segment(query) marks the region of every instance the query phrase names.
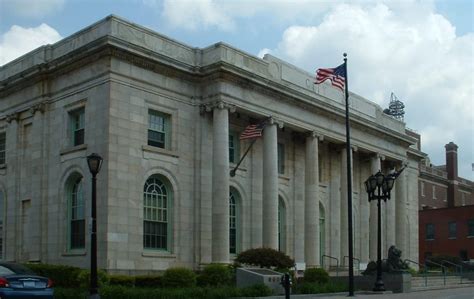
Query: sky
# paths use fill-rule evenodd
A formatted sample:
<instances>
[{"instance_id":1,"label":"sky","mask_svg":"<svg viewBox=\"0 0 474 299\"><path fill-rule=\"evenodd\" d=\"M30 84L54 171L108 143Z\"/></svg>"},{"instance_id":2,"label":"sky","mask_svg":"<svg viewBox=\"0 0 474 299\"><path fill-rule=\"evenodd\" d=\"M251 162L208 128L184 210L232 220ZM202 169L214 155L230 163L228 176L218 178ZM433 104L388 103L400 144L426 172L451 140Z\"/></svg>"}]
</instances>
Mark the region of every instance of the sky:
<instances>
[{"instance_id":1,"label":"sky","mask_svg":"<svg viewBox=\"0 0 474 299\"><path fill-rule=\"evenodd\" d=\"M287 61L308 72L314 72L317 68L334 67L342 63L342 53L348 52L348 74L350 90L386 108L392 92L405 104L405 121L407 127L422 135L421 150L428 154L433 165L445 165L445 152L444 145L452 141L458 145L459 175L470 180L474 179L474 0L292 0L56 0L0 0L0 66L42 45L58 41L111 14L116 15L194 47L204 47L222 41L253 55L261 57L267 53Z\"/></svg>"}]
</instances>

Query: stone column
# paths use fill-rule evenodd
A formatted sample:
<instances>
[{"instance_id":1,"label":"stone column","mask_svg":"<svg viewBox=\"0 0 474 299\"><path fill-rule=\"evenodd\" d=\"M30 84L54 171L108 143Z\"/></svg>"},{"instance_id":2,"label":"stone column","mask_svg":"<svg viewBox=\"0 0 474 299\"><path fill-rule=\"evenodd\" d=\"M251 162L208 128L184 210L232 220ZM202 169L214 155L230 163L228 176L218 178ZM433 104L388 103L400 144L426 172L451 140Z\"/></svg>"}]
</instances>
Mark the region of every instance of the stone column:
<instances>
[{"instance_id":1,"label":"stone column","mask_svg":"<svg viewBox=\"0 0 474 299\"><path fill-rule=\"evenodd\" d=\"M278 249L278 173L277 164L278 160L277 153L277 125L272 118L264 129L263 136L263 213L262 217L263 223L263 246L269 248Z\"/></svg>"},{"instance_id":2,"label":"stone column","mask_svg":"<svg viewBox=\"0 0 474 299\"><path fill-rule=\"evenodd\" d=\"M340 194L341 201L340 205L341 217L340 215L341 223L341 233L340 237L341 255L341 264L345 262L343 257L349 255L348 240L348 190L347 171L348 173L347 164L347 151L345 147L341 151L341 177ZM351 163L351 175L353 172L353 163ZM351 157L352 162L352 148L350 153ZM352 175L351 178L352 181Z\"/></svg>"},{"instance_id":3,"label":"stone column","mask_svg":"<svg viewBox=\"0 0 474 299\"><path fill-rule=\"evenodd\" d=\"M390 246L395 245L396 239L396 204L397 196L396 187L395 185L391 191L391 198L385 202L385 220L386 226L385 233L386 237L385 238L385 245L383 248L383 256L386 258L388 255L388 250ZM397 185L398 178L395 182Z\"/></svg>"},{"instance_id":4,"label":"stone column","mask_svg":"<svg viewBox=\"0 0 474 299\"><path fill-rule=\"evenodd\" d=\"M21 202L19 196L19 168L18 162L19 148L20 141L19 140L19 113L14 113L16 114L7 115L6 144L6 174L6 191L4 199L7 208L4 215L5 215L3 227L5 239L3 241L4 250L3 257L6 260L19 260L20 256L21 240L20 224ZM10 174L16 174L18 175L7 175Z\"/></svg>"},{"instance_id":5,"label":"stone column","mask_svg":"<svg viewBox=\"0 0 474 299\"><path fill-rule=\"evenodd\" d=\"M306 267L315 267L319 266L320 262L319 237L319 185L318 140L319 142L318 135L313 131L306 139L306 149L305 182L305 199L304 226L305 246L304 248Z\"/></svg>"},{"instance_id":6,"label":"stone column","mask_svg":"<svg viewBox=\"0 0 474 299\"><path fill-rule=\"evenodd\" d=\"M404 170L395 181L396 197L393 197L392 200L396 200L395 204L396 206L396 245L402 252L402 257L407 257L407 244L406 240L407 236L406 222L407 212L408 207L407 206L407 172L408 171Z\"/></svg>"},{"instance_id":7,"label":"stone column","mask_svg":"<svg viewBox=\"0 0 474 299\"><path fill-rule=\"evenodd\" d=\"M31 163L30 167L32 168L31 189L36 191L31 193L32 196L31 201L31 210L34 211L31 215L30 220L30 239L28 243L29 251L29 259L35 261L39 261L41 257L42 229L42 196L44 191L42 187L42 180L44 175L42 171L43 156L42 145L44 139L43 132L44 104L39 104L30 109L30 110L33 115L33 123L30 146L31 146Z\"/></svg>"},{"instance_id":8,"label":"stone column","mask_svg":"<svg viewBox=\"0 0 474 299\"><path fill-rule=\"evenodd\" d=\"M369 258L369 233L370 227L369 223L370 213L370 208L368 200L368 195L366 191L364 182L366 181L371 174L370 165L366 159L365 162L360 164L360 172L361 176L360 185L360 231L361 229L360 238L360 258L362 263L368 263L370 259Z\"/></svg>"},{"instance_id":9,"label":"stone column","mask_svg":"<svg viewBox=\"0 0 474 299\"><path fill-rule=\"evenodd\" d=\"M213 138L212 179L212 190L213 194L212 207L212 261L215 263L229 263L229 166L229 152L228 148L229 140L229 115L228 105L222 102L217 102L213 108Z\"/></svg>"},{"instance_id":10,"label":"stone column","mask_svg":"<svg viewBox=\"0 0 474 299\"><path fill-rule=\"evenodd\" d=\"M340 169L342 161L340 159L340 153L333 151L330 157L331 161L330 170L330 199L329 203L330 211L329 223L330 227L330 237L328 238L330 243L330 251L328 255L335 257L341 260L340 241L340 235L341 225L340 221L341 213L341 203L340 199L341 191L340 193L341 183L341 176ZM333 261L326 259L324 261L324 265L333 264Z\"/></svg>"},{"instance_id":11,"label":"stone column","mask_svg":"<svg viewBox=\"0 0 474 299\"><path fill-rule=\"evenodd\" d=\"M369 235L369 257L371 261L377 261L377 216L378 218L377 211L377 201L373 200L370 204ZM376 154L371 157L371 175L376 174L381 168L381 162L384 158L381 154Z\"/></svg>"}]
</instances>

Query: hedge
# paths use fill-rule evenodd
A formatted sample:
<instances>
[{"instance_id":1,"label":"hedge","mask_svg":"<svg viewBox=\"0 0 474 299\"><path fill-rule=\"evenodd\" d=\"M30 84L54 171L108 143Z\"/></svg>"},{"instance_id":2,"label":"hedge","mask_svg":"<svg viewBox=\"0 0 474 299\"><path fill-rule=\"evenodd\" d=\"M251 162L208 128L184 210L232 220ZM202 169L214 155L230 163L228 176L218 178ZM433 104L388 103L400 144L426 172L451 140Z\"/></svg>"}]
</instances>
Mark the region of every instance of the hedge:
<instances>
[{"instance_id":1,"label":"hedge","mask_svg":"<svg viewBox=\"0 0 474 299\"><path fill-rule=\"evenodd\" d=\"M221 299L233 297L260 297L273 295L271 289L264 285L255 285L255 286L244 288L229 287L187 288L176 289L166 288L135 288L120 286L106 286L99 288L99 293L102 299L127 299L131 298L150 299L187 299L191 298L196 299ZM55 293L54 298L63 299L83 299L87 297L89 291L82 289L73 289L55 288Z\"/></svg>"},{"instance_id":2,"label":"hedge","mask_svg":"<svg viewBox=\"0 0 474 299\"><path fill-rule=\"evenodd\" d=\"M202 272L198 275L197 280L197 284L200 286L227 286L232 284L232 278L233 278L231 270L228 266L220 264L210 264L205 267Z\"/></svg>"},{"instance_id":3,"label":"hedge","mask_svg":"<svg viewBox=\"0 0 474 299\"><path fill-rule=\"evenodd\" d=\"M304 271L304 276L303 281L305 282L318 283L322 284L330 282L329 281L329 275L324 269L320 268L311 268Z\"/></svg>"},{"instance_id":4,"label":"hedge","mask_svg":"<svg viewBox=\"0 0 474 299\"><path fill-rule=\"evenodd\" d=\"M287 255L282 252L269 248L253 248L239 253L235 260L238 263L244 264L253 265L266 268L292 268L295 264L294 260Z\"/></svg>"},{"instance_id":5,"label":"hedge","mask_svg":"<svg viewBox=\"0 0 474 299\"><path fill-rule=\"evenodd\" d=\"M186 268L180 267L170 268L165 271L162 277L162 283L164 287L173 288L179 288L177 287L188 288L196 286L196 274L191 270Z\"/></svg>"}]
</instances>

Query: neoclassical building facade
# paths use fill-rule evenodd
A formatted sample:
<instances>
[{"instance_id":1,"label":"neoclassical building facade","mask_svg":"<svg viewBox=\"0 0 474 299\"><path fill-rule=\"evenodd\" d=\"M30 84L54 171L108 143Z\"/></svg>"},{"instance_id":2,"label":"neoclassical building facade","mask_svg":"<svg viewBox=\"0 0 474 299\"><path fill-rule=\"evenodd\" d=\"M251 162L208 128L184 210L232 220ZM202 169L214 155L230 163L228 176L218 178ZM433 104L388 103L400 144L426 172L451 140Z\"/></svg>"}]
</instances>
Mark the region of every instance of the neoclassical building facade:
<instances>
[{"instance_id":1,"label":"neoclassical building facade","mask_svg":"<svg viewBox=\"0 0 474 299\"><path fill-rule=\"evenodd\" d=\"M313 85L314 76L270 55L260 59L220 42L204 48L193 48L115 16L110 16L54 44L41 47L0 68L0 151L0 199L2 203L2 259L12 261L38 261L87 267L89 259L91 178L85 156L94 152L105 158L98 177L98 267L114 272L131 273L159 271L175 265L197 268L210 263L229 263L242 250L264 246L281 250L308 267L330 265L332 256L347 265L347 185L343 94L329 84ZM368 202L363 183L372 173L408 166L396 181L391 200L383 204L383 251L393 244L401 248L406 259L418 260L418 162L424 155L412 145L417 141L407 133L404 123L384 114L378 105L351 92L350 107L352 146L354 256L364 262L376 259L376 206ZM247 125L258 123L269 116L270 120L233 177L228 174L252 142L238 138Z\"/></svg>"}]
</instances>

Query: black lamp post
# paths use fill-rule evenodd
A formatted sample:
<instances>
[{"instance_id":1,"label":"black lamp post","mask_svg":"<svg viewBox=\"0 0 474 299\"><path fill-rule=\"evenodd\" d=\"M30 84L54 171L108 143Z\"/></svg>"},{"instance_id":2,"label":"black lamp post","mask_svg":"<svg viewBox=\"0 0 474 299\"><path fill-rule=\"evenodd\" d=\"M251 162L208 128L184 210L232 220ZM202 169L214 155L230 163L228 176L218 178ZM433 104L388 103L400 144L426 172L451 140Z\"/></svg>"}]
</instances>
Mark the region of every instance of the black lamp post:
<instances>
[{"instance_id":1,"label":"black lamp post","mask_svg":"<svg viewBox=\"0 0 474 299\"><path fill-rule=\"evenodd\" d=\"M90 298L99 298L98 291L97 266L97 237L96 214L96 176L100 170L103 161L102 157L95 153L90 154L92 155L87 156L87 161L89 169L92 175L92 191L91 214L91 220L92 224L91 229L91 260L90 283Z\"/></svg>"},{"instance_id":2,"label":"black lamp post","mask_svg":"<svg viewBox=\"0 0 474 299\"><path fill-rule=\"evenodd\" d=\"M379 170L375 175L371 175L364 183L369 198L369 202L373 200L377 200L378 221L377 222L378 228L377 239L378 237L377 246L377 276L375 284L373 291L385 291L384 283L382 279L382 270L381 247L381 200L385 201L390 198L390 193L393 187L395 179L401 172L385 175L384 176ZM375 189L377 189L377 195L375 195Z\"/></svg>"}]
</instances>

